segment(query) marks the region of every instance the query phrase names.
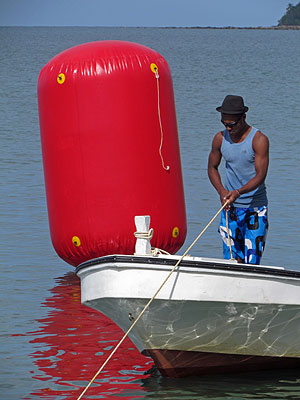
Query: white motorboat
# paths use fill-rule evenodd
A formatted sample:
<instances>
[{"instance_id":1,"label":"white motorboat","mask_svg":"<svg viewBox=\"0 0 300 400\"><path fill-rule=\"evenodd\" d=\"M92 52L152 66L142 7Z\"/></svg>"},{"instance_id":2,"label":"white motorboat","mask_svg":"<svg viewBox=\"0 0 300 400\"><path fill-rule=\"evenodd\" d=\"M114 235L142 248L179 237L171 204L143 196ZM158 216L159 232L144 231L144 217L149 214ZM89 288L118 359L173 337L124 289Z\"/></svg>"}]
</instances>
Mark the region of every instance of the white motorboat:
<instances>
[{"instance_id":1,"label":"white motorboat","mask_svg":"<svg viewBox=\"0 0 300 400\"><path fill-rule=\"evenodd\" d=\"M289 270L279 267L247 265L225 260L185 256L129 334L130 338L142 354L151 356L162 375L172 377L265 369L292 367L300 366L300 272ZM112 255L90 260L79 265L76 271L81 280L81 289L82 303L103 313L111 319L126 332L181 257L175 255Z\"/></svg>"}]
</instances>

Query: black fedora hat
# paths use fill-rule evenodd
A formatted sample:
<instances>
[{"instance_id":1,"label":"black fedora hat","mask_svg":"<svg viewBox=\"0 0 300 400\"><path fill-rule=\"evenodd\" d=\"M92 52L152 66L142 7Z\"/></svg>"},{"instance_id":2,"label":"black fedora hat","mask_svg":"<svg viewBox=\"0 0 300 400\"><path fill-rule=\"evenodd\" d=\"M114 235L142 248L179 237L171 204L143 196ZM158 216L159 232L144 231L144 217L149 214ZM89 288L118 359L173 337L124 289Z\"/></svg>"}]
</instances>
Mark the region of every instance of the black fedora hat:
<instances>
[{"instance_id":1,"label":"black fedora hat","mask_svg":"<svg viewBox=\"0 0 300 400\"><path fill-rule=\"evenodd\" d=\"M248 107L244 105L244 101L242 97L241 96L233 95L227 95L223 101L222 106L216 108L216 110L222 113L227 114L232 114L230 115L237 114L242 114L248 111Z\"/></svg>"}]
</instances>

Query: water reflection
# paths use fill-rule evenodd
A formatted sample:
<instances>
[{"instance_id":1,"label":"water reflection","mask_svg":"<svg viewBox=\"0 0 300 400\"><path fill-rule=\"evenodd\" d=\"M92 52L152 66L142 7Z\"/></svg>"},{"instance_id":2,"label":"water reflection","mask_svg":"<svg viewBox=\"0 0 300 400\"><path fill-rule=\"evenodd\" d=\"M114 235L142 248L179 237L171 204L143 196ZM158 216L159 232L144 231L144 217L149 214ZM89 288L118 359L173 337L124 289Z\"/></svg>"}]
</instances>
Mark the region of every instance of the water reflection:
<instances>
[{"instance_id":1,"label":"water reflection","mask_svg":"<svg viewBox=\"0 0 300 400\"><path fill-rule=\"evenodd\" d=\"M117 344L122 336L122 331L110 320L100 313L81 305L80 300L80 281L74 273L69 273L63 277L57 279L57 284L51 291L51 296L45 300L42 306L47 308L47 316L38 320L40 329L27 334L34 338L30 342L35 350L31 355L37 368L32 373L34 389L24 399L47 399L51 400L70 399L77 399L81 392L108 356L113 346ZM278 398L287 400L300 399L300 370L293 370L238 374L176 379L162 378L153 368L151 374L149 371L153 365L152 361L139 353L130 340L126 339L92 386L83 398L88 399L143 399L194 400L198 399L233 400L259 399L264 400Z\"/></svg>"},{"instance_id":2,"label":"water reflection","mask_svg":"<svg viewBox=\"0 0 300 400\"><path fill-rule=\"evenodd\" d=\"M263 400L277 399L284 400L295 400L300 398L300 370L262 371L255 373L251 373L220 375L215 375L203 377L195 377L178 379L162 378L162 377L154 379L149 378L142 381L143 388L145 389L144 395L144 399L192 400L204 400L208 399L219 400L252 400L256 399Z\"/></svg>"},{"instance_id":3,"label":"water reflection","mask_svg":"<svg viewBox=\"0 0 300 400\"><path fill-rule=\"evenodd\" d=\"M57 284L51 291L51 296L41 305L48 308L47 316L38 320L40 327L38 331L28 333L34 337L30 342L36 350L30 355L34 358L34 363L38 368L33 374L33 379L45 382L24 399L29 399L38 397L48 399L77 399L81 392L108 356L113 348L123 336L123 332L110 320L102 314L81 305L80 298L80 280L74 273L69 273L57 279ZM99 376L84 398L103 399L108 398L140 398L139 393L144 392L138 379L146 377L145 373L152 367L152 360L140 354L129 339L127 338Z\"/></svg>"}]
</instances>

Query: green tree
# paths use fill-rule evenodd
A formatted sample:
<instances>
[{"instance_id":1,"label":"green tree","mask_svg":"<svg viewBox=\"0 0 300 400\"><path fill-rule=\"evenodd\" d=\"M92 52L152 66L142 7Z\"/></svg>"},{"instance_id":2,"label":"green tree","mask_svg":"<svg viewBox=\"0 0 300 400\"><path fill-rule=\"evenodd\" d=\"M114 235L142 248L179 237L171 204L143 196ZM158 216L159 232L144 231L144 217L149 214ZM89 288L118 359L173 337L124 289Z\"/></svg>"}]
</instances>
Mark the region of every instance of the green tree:
<instances>
[{"instance_id":1,"label":"green tree","mask_svg":"<svg viewBox=\"0 0 300 400\"><path fill-rule=\"evenodd\" d=\"M300 25L300 1L298 4L294 6L290 3L288 4L285 15L278 21L278 25Z\"/></svg>"}]
</instances>

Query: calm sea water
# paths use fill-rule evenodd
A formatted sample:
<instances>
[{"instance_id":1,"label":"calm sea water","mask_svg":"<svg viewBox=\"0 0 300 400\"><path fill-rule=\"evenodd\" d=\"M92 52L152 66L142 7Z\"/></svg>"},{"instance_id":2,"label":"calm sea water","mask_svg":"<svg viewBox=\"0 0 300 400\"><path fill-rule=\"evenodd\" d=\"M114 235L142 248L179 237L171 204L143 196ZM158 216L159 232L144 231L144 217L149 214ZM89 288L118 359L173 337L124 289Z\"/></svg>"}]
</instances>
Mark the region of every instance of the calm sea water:
<instances>
[{"instance_id":1,"label":"calm sea water","mask_svg":"<svg viewBox=\"0 0 300 400\"><path fill-rule=\"evenodd\" d=\"M300 270L299 230L300 210L299 206L300 148L299 116L300 106L299 72L300 58L300 31L221 30L126 28L0 28L0 33L0 230L1 261L0 298L1 306L0 329L0 399L75 399L104 361L112 348L122 336L120 329L104 316L81 306L79 281L71 267L59 259L53 251L49 235L40 146L36 86L39 72L47 61L66 48L89 41L113 39L134 41L150 47L161 53L169 63L173 77L179 129L188 221L188 235L183 251L198 234L220 207L217 194L208 181L206 172L207 158L212 137L221 127L216 108L227 93L243 95L249 108L248 121L268 135L270 140L270 166L267 182L270 212L270 231L262 264L283 266L292 269ZM150 359L140 355L128 339L87 394L86 399L137 399L300 399L300 371L222 376L178 380L164 379L149 370L153 365ZM195 246L192 253L199 256L222 257L216 221Z\"/></svg>"}]
</instances>

